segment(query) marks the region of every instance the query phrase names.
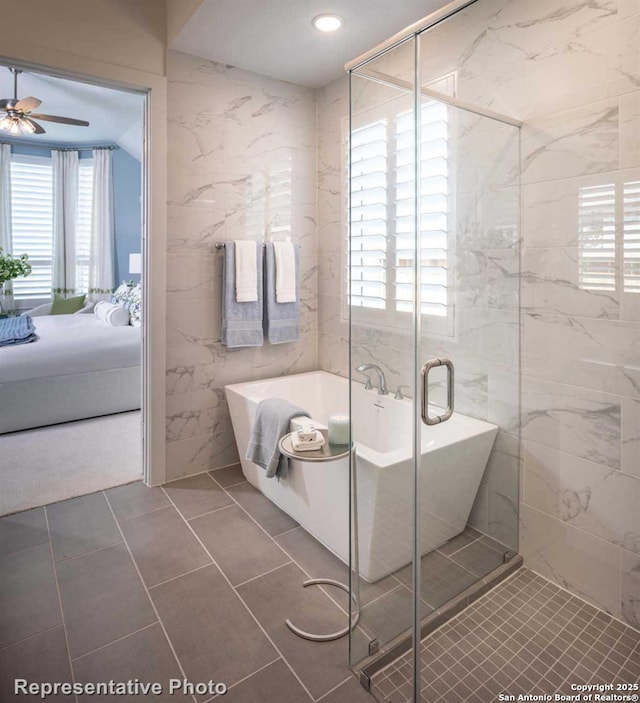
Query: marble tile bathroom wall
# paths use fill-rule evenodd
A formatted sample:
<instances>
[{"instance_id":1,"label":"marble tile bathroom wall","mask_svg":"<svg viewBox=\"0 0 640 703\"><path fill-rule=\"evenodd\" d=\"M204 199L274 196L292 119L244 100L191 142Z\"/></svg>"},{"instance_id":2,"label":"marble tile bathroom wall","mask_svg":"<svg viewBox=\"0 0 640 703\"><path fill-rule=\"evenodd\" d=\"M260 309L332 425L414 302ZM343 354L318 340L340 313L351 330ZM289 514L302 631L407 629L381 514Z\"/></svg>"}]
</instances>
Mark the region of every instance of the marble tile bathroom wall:
<instances>
[{"instance_id":1,"label":"marble tile bathroom wall","mask_svg":"<svg viewBox=\"0 0 640 703\"><path fill-rule=\"evenodd\" d=\"M167 322L167 480L235 463L238 458L223 387L230 383L317 369L316 101L314 91L170 50L167 59L169 118ZM249 239L261 242L288 236L301 245L301 337L297 343L230 351L220 344L221 254L214 249L215 241Z\"/></svg>"},{"instance_id":2,"label":"marble tile bathroom wall","mask_svg":"<svg viewBox=\"0 0 640 703\"><path fill-rule=\"evenodd\" d=\"M460 411L496 422L502 428L471 517L475 525L505 542L520 514L520 550L529 566L636 627L640 627L640 498L640 295L631 261L636 203L630 189L640 181L640 6L636 0L481 0L422 36L420 51L424 85L454 72L456 97L522 119L520 181L509 184L501 161L503 140L469 119L459 137L466 147L457 151L464 163L456 192L456 242L451 244L455 306L455 334L424 336L419 347L422 356L451 355L459 375L456 400ZM348 83L345 78L319 91L319 310L319 359L322 369L348 374L348 330L338 298L344 289L344 163L341 151L341 125L348 111ZM385 368L391 387L409 382L403 352L414 343L408 333L355 326L352 342L358 362L371 361ZM411 66L391 51L373 68L411 80ZM496 165L485 187L473 188L487 163ZM521 333L522 397L519 392L518 329ZM516 449L520 416L523 442ZM521 467L519 511L517 474Z\"/></svg>"}]
</instances>

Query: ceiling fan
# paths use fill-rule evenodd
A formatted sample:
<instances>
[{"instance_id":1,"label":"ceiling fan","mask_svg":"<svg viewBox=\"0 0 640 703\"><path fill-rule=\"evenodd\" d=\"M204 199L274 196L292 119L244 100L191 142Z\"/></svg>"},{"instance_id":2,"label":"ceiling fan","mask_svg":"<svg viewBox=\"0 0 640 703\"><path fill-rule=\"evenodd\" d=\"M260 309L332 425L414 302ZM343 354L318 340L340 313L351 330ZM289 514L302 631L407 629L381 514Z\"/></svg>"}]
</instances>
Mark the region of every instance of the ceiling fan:
<instances>
[{"instance_id":1,"label":"ceiling fan","mask_svg":"<svg viewBox=\"0 0 640 703\"><path fill-rule=\"evenodd\" d=\"M32 112L40 106L41 101L34 97L27 97L19 100L17 96L17 88L18 76L22 71L15 68L9 68L14 77L14 97L0 100L0 129L14 136L45 133L45 129L33 119L77 126L89 126L89 122L76 119Z\"/></svg>"}]
</instances>

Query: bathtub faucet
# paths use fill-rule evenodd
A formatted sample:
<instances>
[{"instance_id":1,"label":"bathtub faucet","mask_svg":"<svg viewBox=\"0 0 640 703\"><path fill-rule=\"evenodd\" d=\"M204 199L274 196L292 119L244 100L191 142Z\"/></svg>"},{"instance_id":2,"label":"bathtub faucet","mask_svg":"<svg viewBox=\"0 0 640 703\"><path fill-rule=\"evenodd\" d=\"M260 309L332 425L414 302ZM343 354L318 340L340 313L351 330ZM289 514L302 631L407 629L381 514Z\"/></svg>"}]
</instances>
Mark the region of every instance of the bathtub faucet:
<instances>
[{"instance_id":1,"label":"bathtub faucet","mask_svg":"<svg viewBox=\"0 0 640 703\"><path fill-rule=\"evenodd\" d=\"M356 368L356 372L361 373L366 371L371 370L375 371L378 375L378 395L388 395L388 390L386 386L386 381L384 373L380 367L374 364L362 364Z\"/></svg>"}]
</instances>

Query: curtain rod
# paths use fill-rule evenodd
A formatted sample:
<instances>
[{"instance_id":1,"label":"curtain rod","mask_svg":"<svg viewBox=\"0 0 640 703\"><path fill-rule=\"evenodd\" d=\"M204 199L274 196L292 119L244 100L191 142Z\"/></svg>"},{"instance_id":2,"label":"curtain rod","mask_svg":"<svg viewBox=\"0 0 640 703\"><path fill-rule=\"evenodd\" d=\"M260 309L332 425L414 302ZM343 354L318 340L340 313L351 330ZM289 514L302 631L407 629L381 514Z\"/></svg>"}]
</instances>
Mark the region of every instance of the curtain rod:
<instances>
[{"instance_id":1,"label":"curtain rod","mask_svg":"<svg viewBox=\"0 0 640 703\"><path fill-rule=\"evenodd\" d=\"M50 143L38 144L39 143L23 140L18 140L10 139L12 140L4 141L0 140L0 144L9 144L9 146L15 145L31 147L41 147L53 150L66 151L90 151L96 149L100 149L117 150L122 148L116 145L105 145L69 147L59 147L55 146Z\"/></svg>"},{"instance_id":2,"label":"curtain rod","mask_svg":"<svg viewBox=\"0 0 640 703\"><path fill-rule=\"evenodd\" d=\"M101 149L108 150L115 150L121 148L114 145L109 145L105 146L101 145L102 146L94 146L72 147L48 147L53 150L62 151L89 151Z\"/></svg>"}]
</instances>

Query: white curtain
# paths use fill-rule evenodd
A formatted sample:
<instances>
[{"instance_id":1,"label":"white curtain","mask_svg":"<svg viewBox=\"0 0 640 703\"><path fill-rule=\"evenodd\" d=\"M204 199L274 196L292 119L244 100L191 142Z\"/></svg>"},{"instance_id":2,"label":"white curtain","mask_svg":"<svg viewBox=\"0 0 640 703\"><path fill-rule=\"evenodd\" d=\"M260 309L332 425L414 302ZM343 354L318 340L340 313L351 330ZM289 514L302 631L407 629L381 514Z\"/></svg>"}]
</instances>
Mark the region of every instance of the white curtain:
<instances>
[{"instance_id":1,"label":"white curtain","mask_svg":"<svg viewBox=\"0 0 640 703\"><path fill-rule=\"evenodd\" d=\"M114 220L112 169L112 150L105 148L93 149L93 197L91 251L89 269L89 300L96 301L109 298L114 288Z\"/></svg>"},{"instance_id":2,"label":"white curtain","mask_svg":"<svg viewBox=\"0 0 640 703\"><path fill-rule=\"evenodd\" d=\"M10 168L11 160L11 148L9 144L3 143L0 146L0 247L5 254L12 254L11 218L11 172ZM13 297L12 282L6 282L4 286L4 291L0 289L0 296L4 293L4 298L1 303L9 310L13 310Z\"/></svg>"},{"instance_id":3,"label":"white curtain","mask_svg":"<svg viewBox=\"0 0 640 703\"><path fill-rule=\"evenodd\" d=\"M76 284L76 235L79 151L54 150L52 153L54 211L54 234L53 291L65 295L75 292Z\"/></svg>"}]
</instances>

